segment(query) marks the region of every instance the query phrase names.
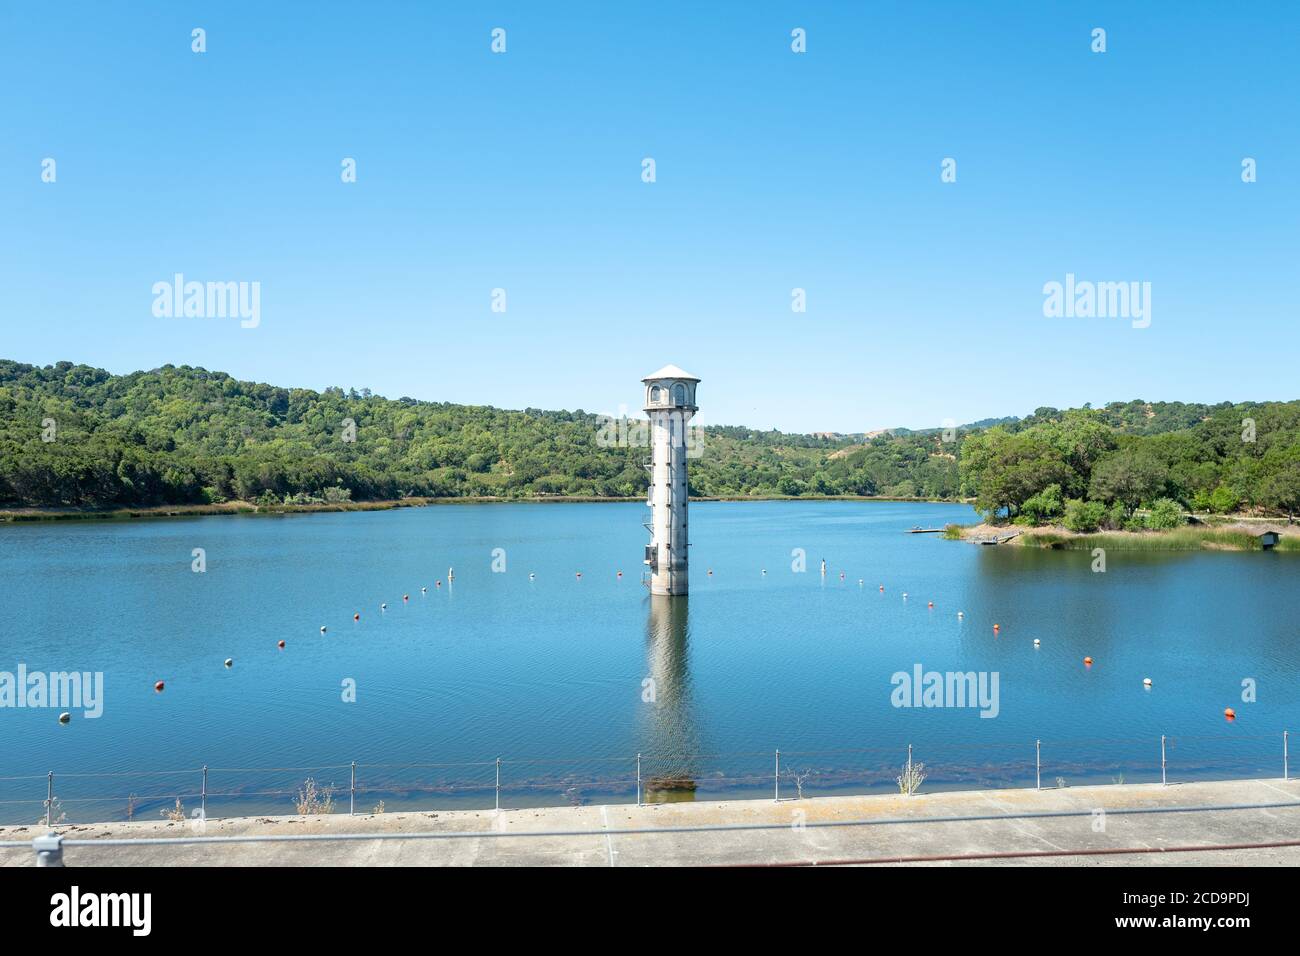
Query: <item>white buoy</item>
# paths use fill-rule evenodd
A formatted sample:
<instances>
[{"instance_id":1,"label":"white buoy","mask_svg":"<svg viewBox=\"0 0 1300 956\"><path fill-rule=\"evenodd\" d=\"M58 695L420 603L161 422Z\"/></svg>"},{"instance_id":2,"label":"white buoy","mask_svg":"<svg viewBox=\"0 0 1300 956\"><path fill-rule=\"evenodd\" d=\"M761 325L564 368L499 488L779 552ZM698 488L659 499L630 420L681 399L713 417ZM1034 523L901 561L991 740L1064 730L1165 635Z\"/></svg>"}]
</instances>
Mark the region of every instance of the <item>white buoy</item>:
<instances>
[{"instance_id":1,"label":"white buoy","mask_svg":"<svg viewBox=\"0 0 1300 956\"><path fill-rule=\"evenodd\" d=\"M64 724L69 724L71 716L69 712L61 712L58 718L59 723Z\"/></svg>"},{"instance_id":2,"label":"white buoy","mask_svg":"<svg viewBox=\"0 0 1300 956\"><path fill-rule=\"evenodd\" d=\"M422 585L421 589L421 593L427 593L427 587L423 586Z\"/></svg>"},{"instance_id":3,"label":"white buoy","mask_svg":"<svg viewBox=\"0 0 1300 956\"><path fill-rule=\"evenodd\" d=\"M964 612L960 611L958 612L957 613L957 617L960 619L964 618Z\"/></svg>"},{"instance_id":4,"label":"white buoy","mask_svg":"<svg viewBox=\"0 0 1300 956\"><path fill-rule=\"evenodd\" d=\"M535 573L531 572L530 572L529 577L530 581L535 579Z\"/></svg>"},{"instance_id":5,"label":"white buoy","mask_svg":"<svg viewBox=\"0 0 1300 956\"><path fill-rule=\"evenodd\" d=\"M1143 681L1144 686L1148 687L1152 686L1152 680L1149 678L1144 678Z\"/></svg>"},{"instance_id":6,"label":"white buoy","mask_svg":"<svg viewBox=\"0 0 1300 956\"><path fill-rule=\"evenodd\" d=\"M764 577L767 573L766 569L762 569L761 573Z\"/></svg>"},{"instance_id":7,"label":"white buoy","mask_svg":"<svg viewBox=\"0 0 1300 956\"><path fill-rule=\"evenodd\" d=\"M387 606L387 604L385 603L381 603L381 611L386 610Z\"/></svg>"},{"instance_id":8,"label":"white buoy","mask_svg":"<svg viewBox=\"0 0 1300 956\"><path fill-rule=\"evenodd\" d=\"M1038 639L1034 639L1033 643L1035 647L1041 646L1040 645L1040 640Z\"/></svg>"},{"instance_id":9,"label":"white buoy","mask_svg":"<svg viewBox=\"0 0 1300 956\"><path fill-rule=\"evenodd\" d=\"M908 596L908 592L903 592L902 597L905 601L906 600Z\"/></svg>"},{"instance_id":10,"label":"white buoy","mask_svg":"<svg viewBox=\"0 0 1300 956\"><path fill-rule=\"evenodd\" d=\"M320 632L322 633L326 633L328 631L327 630L326 626L321 626L320 628Z\"/></svg>"},{"instance_id":11,"label":"white buoy","mask_svg":"<svg viewBox=\"0 0 1300 956\"><path fill-rule=\"evenodd\" d=\"M233 665L233 658L226 658L223 665L227 668L231 668Z\"/></svg>"}]
</instances>

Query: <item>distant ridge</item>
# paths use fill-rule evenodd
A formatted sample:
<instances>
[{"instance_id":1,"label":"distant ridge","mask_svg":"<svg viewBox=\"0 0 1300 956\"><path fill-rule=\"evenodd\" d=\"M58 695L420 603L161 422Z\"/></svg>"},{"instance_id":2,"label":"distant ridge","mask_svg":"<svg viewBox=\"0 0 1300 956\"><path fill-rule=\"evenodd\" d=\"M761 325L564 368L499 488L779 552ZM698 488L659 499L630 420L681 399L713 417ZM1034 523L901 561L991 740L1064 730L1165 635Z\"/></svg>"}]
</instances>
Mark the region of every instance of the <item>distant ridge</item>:
<instances>
[{"instance_id":1,"label":"distant ridge","mask_svg":"<svg viewBox=\"0 0 1300 956\"><path fill-rule=\"evenodd\" d=\"M646 487L642 431L585 411L512 410L377 396L365 389L328 388L321 392L237 380L223 372L173 365L124 375L66 361L41 367L0 359L0 506L101 508L239 501L261 502L374 501L414 497L643 497ZM706 426L703 453L691 466L691 492L698 496L889 496L953 500L978 494L964 470L963 449L973 434L1018 434L1033 445L1086 421L1106 435L1107 455L1138 441L1166 463L1170 494L1191 500L1225 486L1240 503L1262 504L1300 461L1300 403L1193 404L1132 401L1074 410L1040 408L1024 418L987 419L954 429L888 429L855 435L786 433L738 426ZM1256 421L1256 441L1242 443L1242 418Z\"/></svg>"}]
</instances>

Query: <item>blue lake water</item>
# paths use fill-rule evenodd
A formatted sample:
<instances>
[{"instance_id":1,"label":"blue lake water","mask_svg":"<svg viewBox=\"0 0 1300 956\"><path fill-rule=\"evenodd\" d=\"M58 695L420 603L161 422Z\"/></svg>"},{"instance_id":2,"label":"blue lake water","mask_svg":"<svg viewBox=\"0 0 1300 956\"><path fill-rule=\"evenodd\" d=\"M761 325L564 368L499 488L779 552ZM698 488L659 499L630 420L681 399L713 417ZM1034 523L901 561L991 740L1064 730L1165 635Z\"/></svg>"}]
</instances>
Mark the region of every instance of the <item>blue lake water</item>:
<instances>
[{"instance_id":1,"label":"blue lake water","mask_svg":"<svg viewBox=\"0 0 1300 956\"><path fill-rule=\"evenodd\" d=\"M49 770L67 820L121 819L131 793L139 816L153 818L178 795L195 807L202 784L194 768L209 765L209 813L291 812L290 794L309 776L336 787L346 810L353 761L359 762L357 809L491 804L499 755L504 805L634 799L638 751L644 782L693 780L696 798L772 793L777 748L782 751L781 790L793 794L798 774L808 792L891 790L910 743L929 774L925 788L1034 785L1036 740L1041 740L1043 785L1159 780L1162 733L1171 779L1282 775L1282 730L1300 728L1300 557L1276 553L1108 553L1106 573L1093 573L1091 554L972 545L904 531L976 519L967 506L883 502L692 503L691 595L653 600L641 583L642 504L492 504L332 514L23 524L0 527L0 670L104 672L104 715L58 724L58 709L0 708L0 822L33 822L42 812ZM998 673L998 716L982 719L977 708L895 708L891 675L923 670ZM190 570L195 547L206 551L206 573ZM807 571L792 571L795 549L804 549ZM1256 702L1242 701L1246 679L1256 682ZM494 549L503 551L505 572L493 571Z\"/></svg>"}]
</instances>

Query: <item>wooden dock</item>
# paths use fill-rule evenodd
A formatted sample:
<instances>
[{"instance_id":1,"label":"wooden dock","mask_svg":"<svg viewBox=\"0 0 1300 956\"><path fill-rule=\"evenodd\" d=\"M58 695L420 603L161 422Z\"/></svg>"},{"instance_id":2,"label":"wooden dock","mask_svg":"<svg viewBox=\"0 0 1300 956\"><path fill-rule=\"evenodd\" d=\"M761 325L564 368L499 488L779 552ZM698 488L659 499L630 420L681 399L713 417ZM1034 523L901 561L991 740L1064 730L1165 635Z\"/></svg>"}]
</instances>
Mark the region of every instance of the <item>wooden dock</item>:
<instances>
[{"instance_id":1,"label":"wooden dock","mask_svg":"<svg viewBox=\"0 0 1300 956\"><path fill-rule=\"evenodd\" d=\"M1022 533L1017 531L1003 536L995 536L990 538L974 539L978 544L986 546L1003 544L1011 540Z\"/></svg>"}]
</instances>

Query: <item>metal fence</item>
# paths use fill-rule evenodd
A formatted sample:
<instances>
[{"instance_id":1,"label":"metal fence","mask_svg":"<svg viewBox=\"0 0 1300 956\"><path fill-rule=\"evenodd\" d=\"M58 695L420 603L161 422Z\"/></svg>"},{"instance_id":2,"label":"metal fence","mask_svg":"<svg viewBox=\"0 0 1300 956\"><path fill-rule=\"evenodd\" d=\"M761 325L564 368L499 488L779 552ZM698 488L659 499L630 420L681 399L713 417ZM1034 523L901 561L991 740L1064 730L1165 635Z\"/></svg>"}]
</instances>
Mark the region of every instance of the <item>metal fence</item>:
<instances>
[{"instance_id":1,"label":"metal fence","mask_svg":"<svg viewBox=\"0 0 1300 956\"><path fill-rule=\"evenodd\" d=\"M348 814L414 810L495 809L590 803L659 802L686 799L772 798L916 791L1062 786L1102 783L1145 783L1232 778L1289 777L1289 732L1268 734L1056 739L1006 743L951 742L826 750L780 750L707 754L638 754L622 757L559 759L495 759L479 761L412 763L349 763L288 767L209 767L154 771L64 772L0 777L0 795L30 793L30 797L0 800L0 818L24 824L62 824L165 817L174 821L268 814L337 812L346 798Z\"/></svg>"}]
</instances>

